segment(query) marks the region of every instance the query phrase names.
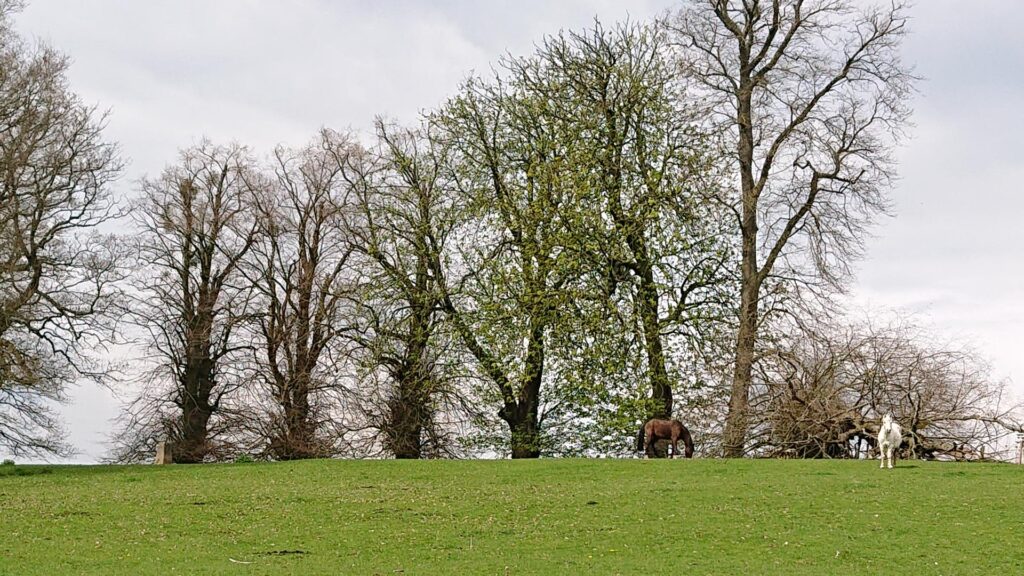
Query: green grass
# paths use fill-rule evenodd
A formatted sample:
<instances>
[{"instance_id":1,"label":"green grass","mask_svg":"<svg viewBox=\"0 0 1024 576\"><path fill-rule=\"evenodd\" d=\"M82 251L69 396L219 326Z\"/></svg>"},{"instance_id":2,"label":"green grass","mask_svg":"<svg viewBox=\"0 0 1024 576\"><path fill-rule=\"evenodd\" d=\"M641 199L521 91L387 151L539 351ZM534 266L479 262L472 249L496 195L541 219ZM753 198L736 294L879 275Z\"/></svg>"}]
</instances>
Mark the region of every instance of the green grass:
<instances>
[{"instance_id":1,"label":"green grass","mask_svg":"<svg viewBox=\"0 0 1024 576\"><path fill-rule=\"evenodd\" d=\"M561 576L620 574L808 574L1024 574L1024 466L901 462L895 470L878 470L877 463L844 461L602 460L541 460L537 461L315 461L292 463L153 467L4 467L26 472L0 471L0 575L114 574L208 574L221 575L310 574L557 574Z\"/></svg>"}]
</instances>

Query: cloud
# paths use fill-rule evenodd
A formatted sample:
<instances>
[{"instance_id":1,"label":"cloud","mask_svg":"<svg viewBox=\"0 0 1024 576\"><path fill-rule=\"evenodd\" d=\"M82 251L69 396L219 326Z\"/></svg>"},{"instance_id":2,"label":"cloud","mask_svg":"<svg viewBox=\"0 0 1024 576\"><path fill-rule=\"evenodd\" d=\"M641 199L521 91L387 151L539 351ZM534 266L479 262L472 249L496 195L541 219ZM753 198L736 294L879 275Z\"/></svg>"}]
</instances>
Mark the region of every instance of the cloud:
<instances>
[{"instance_id":1,"label":"cloud","mask_svg":"<svg viewBox=\"0 0 1024 576\"><path fill-rule=\"evenodd\" d=\"M860 264L855 300L924 311L938 329L976 344L980 351L992 359L994 371L998 377L1012 377L1018 394L1024 390L1024 362L1020 358L1019 326L1024 319L1024 261L1019 252L1024 243L1024 228L1018 224L1024 205L1019 183L1024 181L1024 166L1020 161L1019 135L1024 132L1024 116L1017 110L1024 97L1024 76L1020 72L1024 46L1017 31L1024 18L1024 4L1008 0L986 2L984 9L949 0L930 0L914 6L912 32L905 45L906 57L926 79L920 86L921 94L915 101L915 130L900 154L901 181L893 194L897 216L880 223L876 237L868 243L869 257Z\"/></svg>"}]
</instances>

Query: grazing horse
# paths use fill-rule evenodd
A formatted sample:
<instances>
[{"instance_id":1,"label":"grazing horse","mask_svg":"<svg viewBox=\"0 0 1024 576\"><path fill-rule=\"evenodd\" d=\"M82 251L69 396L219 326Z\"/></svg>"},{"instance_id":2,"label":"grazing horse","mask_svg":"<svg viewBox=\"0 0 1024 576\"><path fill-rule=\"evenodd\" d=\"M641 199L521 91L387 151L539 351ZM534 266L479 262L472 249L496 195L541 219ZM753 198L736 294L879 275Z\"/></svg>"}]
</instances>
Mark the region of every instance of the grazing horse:
<instances>
[{"instance_id":1,"label":"grazing horse","mask_svg":"<svg viewBox=\"0 0 1024 576\"><path fill-rule=\"evenodd\" d=\"M895 456L902 441L902 431L900 425L895 422L890 412L883 416L882 423L878 436L878 444L881 454L881 461L880 468L884 468L888 461L888 468L893 468L893 463Z\"/></svg>"},{"instance_id":2,"label":"grazing horse","mask_svg":"<svg viewBox=\"0 0 1024 576\"><path fill-rule=\"evenodd\" d=\"M693 441L687 428L679 420L650 419L641 426L637 438L637 451L643 451L646 457L652 456L654 442L660 439L667 439L671 441L671 450L669 459L678 454L678 440L682 439L685 446L685 458L692 458L693 452Z\"/></svg>"}]
</instances>

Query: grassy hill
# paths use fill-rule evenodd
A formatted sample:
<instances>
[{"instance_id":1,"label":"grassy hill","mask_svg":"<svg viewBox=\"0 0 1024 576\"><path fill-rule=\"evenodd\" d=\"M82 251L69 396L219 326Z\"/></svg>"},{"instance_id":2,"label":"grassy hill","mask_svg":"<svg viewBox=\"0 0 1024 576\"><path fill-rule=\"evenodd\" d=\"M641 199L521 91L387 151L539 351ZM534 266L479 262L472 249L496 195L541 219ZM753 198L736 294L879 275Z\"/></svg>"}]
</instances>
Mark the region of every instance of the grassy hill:
<instances>
[{"instance_id":1,"label":"grassy hill","mask_svg":"<svg viewBox=\"0 0 1024 576\"><path fill-rule=\"evenodd\" d=\"M845 461L601 460L540 460L536 461L312 461L291 463L150 467L0 467L0 575L115 574L207 574L222 575L319 574L560 574L746 574L1024 574L1024 466L902 462L893 470L878 470L877 463Z\"/></svg>"}]
</instances>

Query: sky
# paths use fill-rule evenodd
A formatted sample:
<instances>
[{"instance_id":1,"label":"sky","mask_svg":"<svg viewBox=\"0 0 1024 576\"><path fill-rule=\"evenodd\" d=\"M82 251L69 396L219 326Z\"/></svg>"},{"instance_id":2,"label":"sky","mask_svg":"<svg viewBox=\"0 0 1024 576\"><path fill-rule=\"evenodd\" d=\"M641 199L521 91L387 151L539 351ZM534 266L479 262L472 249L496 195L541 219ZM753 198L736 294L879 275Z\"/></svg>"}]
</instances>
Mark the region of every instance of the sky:
<instances>
[{"instance_id":1,"label":"sky","mask_svg":"<svg viewBox=\"0 0 1024 576\"><path fill-rule=\"evenodd\" d=\"M601 21L644 20L678 8L680 0L427 0L217 0L33 0L15 20L19 33L49 43L72 57L69 79L74 92L110 111L106 137L119 143L130 162L116 192L131 195L140 176L158 174L183 149L207 136L215 142L241 141L262 155L277 145L302 146L323 126L368 134L377 115L408 124L455 92L461 80L473 72L485 73L502 54L527 55L544 35ZM1024 35L1024 2L1010 0L919 0L912 10L911 34L904 43L904 57L922 78L910 137L899 151L901 179L892 193L896 216L879 221L848 297L851 308L908 311L941 336L969 343L992 363L993 375L1024 393L1024 255L1024 227L1018 224L1024 211L1024 164L1019 136L1024 133ZM62 409L70 440L80 452L71 462L94 462L104 454L106 437L122 399L113 391L84 386L73 389L71 402Z\"/></svg>"}]
</instances>

